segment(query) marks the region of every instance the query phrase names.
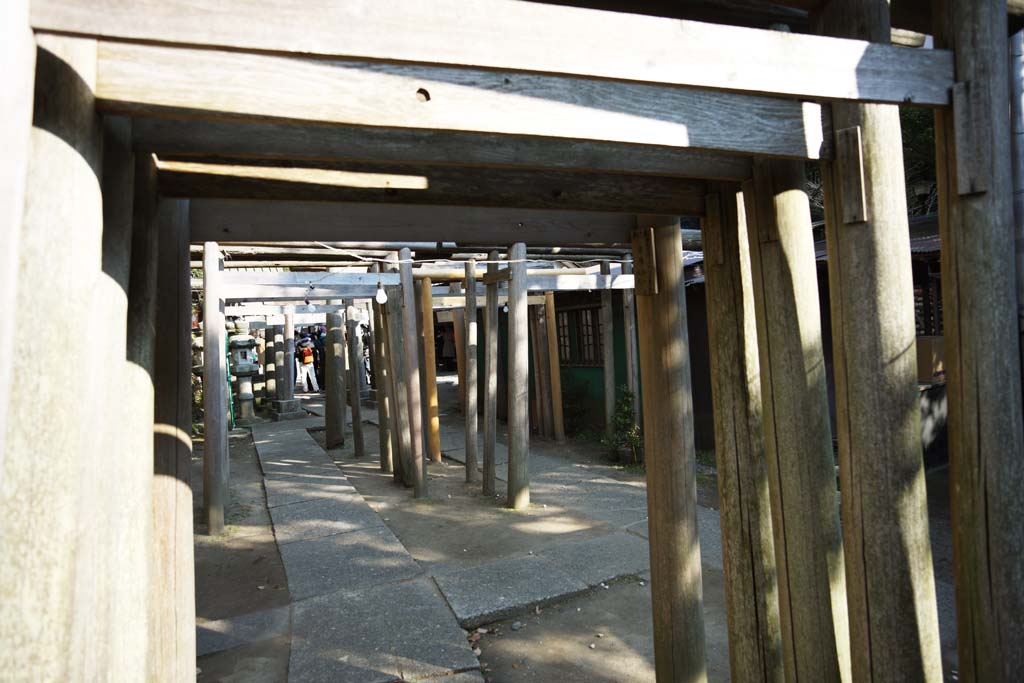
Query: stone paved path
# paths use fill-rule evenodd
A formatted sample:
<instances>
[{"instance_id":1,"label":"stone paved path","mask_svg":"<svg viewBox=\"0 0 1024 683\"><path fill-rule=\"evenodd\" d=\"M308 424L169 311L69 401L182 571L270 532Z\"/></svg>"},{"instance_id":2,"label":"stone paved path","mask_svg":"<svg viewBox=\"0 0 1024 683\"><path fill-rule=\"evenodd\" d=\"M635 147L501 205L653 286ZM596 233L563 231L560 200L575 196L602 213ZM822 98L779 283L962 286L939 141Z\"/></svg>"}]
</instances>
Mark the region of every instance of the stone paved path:
<instances>
[{"instance_id":1,"label":"stone paved path","mask_svg":"<svg viewBox=\"0 0 1024 683\"><path fill-rule=\"evenodd\" d=\"M388 683L395 680L426 681L442 678L447 683L482 681L478 663L467 642L466 637L434 583L305 429L323 421L316 419L256 425L252 432L264 475L268 506L292 595L292 639L289 680L307 682Z\"/></svg>"}]
</instances>

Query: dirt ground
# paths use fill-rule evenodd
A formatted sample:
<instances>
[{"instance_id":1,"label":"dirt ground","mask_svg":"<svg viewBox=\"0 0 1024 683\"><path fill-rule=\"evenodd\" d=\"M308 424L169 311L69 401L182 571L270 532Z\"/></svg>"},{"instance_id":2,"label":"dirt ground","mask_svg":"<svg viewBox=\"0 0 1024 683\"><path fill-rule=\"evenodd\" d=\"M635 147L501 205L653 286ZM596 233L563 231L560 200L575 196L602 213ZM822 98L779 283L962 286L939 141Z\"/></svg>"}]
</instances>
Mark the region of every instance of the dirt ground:
<instances>
[{"instance_id":1,"label":"dirt ground","mask_svg":"<svg viewBox=\"0 0 1024 683\"><path fill-rule=\"evenodd\" d=\"M286 578L265 505L261 473L251 435L247 432L233 433L230 440L230 505L227 514L225 535L215 537L207 536L202 511L202 468L203 446L201 441L195 442L191 475L195 529L196 603L197 625L222 620L289 605L290 599ZM290 639L285 636L197 657L197 680L203 682L285 682L287 678Z\"/></svg>"}]
</instances>

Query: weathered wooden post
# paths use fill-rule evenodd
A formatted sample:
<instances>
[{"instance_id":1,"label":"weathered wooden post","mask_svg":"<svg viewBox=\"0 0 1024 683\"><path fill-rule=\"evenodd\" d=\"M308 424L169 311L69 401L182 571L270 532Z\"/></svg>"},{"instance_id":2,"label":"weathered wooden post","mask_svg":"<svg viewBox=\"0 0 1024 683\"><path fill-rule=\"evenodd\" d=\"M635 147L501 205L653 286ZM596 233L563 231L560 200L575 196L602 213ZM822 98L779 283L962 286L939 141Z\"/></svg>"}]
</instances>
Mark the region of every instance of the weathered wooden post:
<instances>
[{"instance_id":1,"label":"weathered wooden post","mask_svg":"<svg viewBox=\"0 0 1024 683\"><path fill-rule=\"evenodd\" d=\"M951 0L935 4L935 47L953 49L957 58L952 112L936 110L936 164L938 172L944 320L954 557L956 568L957 626L960 680L970 682L1008 682L1019 678L1024 666L1024 580L1024 458L1018 330L1015 307L1011 167L1006 148L1009 137L1006 66L1006 3L994 0Z\"/></svg>"},{"instance_id":2,"label":"weathered wooden post","mask_svg":"<svg viewBox=\"0 0 1024 683\"><path fill-rule=\"evenodd\" d=\"M413 484L412 457L406 382L406 371L404 359L404 346L402 332L402 317L400 293L397 289L394 296L390 296L386 305L388 330L387 351L391 363L389 370L392 381L392 403L394 420L392 432L393 436L394 464L394 478L410 488Z\"/></svg>"},{"instance_id":3,"label":"weathered wooden post","mask_svg":"<svg viewBox=\"0 0 1024 683\"><path fill-rule=\"evenodd\" d=\"M431 278L425 277L420 281L421 293L422 337L424 360L425 378L427 446L429 459L434 462L441 462L439 411L439 406L436 373L436 352L434 332L434 320Z\"/></svg>"},{"instance_id":4,"label":"weathered wooden post","mask_svg":"<svg viewBox=\"0 0 1024 683\"><path fill-rule=\"evenodd\" d=\"M549 371L550 365L548 360L547 327L545 319L545 308L543 304L532 306L533 318L533 337L532 344L534 351L534 360L539 413L541 418L539 425L544 436L550 438L554 435L551 395L551 383Z\"/></svg>"},{"instance_id":5,"label":"weathered wooden post","mask_svg":"<svg viewBox=\"0 0 1024 683\"><path fill-rule=\"evenodd\" d=\"M638 322L645 332L640 339L639 353L645 402L644 423L649 522L649 535L655 662L657 681L706 681L705 639L702 598L700 549L696 513L696 464L681 236L678 216L638 216L632 242L638 281L645 283L636 289Z\"/></svg>"},{"instance_id":6,"label":"weathered wooden post","mask_svg":"<svg viewBox=\"0 0 1024 683\"><path fill-rule=\"evenodd\" d=\"M416 320L416 311L414 282L412 268L411 251L404 247L399 253L402 306L401 314L403 343L405 352L405 377L408 411L407 416L411 441L411 470L414 487L414 497L419 498L427 495L423 447L423 433L418 340Z\"/></svg>"},{"instance_id":7,"label":"weathered wooden post","mask_svg":"<svg viewBox=\"0 0 1024 683\"><path fill-rule=\"evenodd\" d=\"M639 376L635 304L634 291L630 289L622 289L625 345L627 390L633 395L633 418L635 424L640 425L641 413L641 402L639 394ZM627 255L622 262L622 274L633 274L633 265L632 256Z\"/></svg>"},{"instance_id":8,"label":"weathered wooden post","mask_svg":"<svg viewBox=\"0 0 1024 683\"><path fill-rule=\"evenodd\" d=\"M225 521L225 507L228 502L228 446L225 326L223 290L221 283L223 261L216 242L205 242L204 246L203 295L204 317L203 324L204 350L203 383L204 422L204 508L209 534L216 535L223 533Z\"/></svg>"},{"instance_id":9,"label":"weathered wooden post","mask_svg":"<svg viewBox=\"0 0 1024 683\"><path fill-rule=\"evenodd\" d=\"M345 376L344 321L340 312L330 312L326 314L327 333L325 347L325 432L327 449L344 445L345 439L346 380Z\"/></svg>"},{"instance_id":10,"label":"weathered wooden post","mask_svg":"<svg viewBox=\"0 0 1024 683\"><path fill-rule=\"evenodd\" d=\"M561 443L565 441L565 437L560 370L560 360L558 342L557 323L553 292L545 292L545 314L547 330L548 357L550 372L550 387L554 435L557 442Z\"/></svg>"},{"instance_id":11,"label":"weathered wooden post","mask_svg":"<svg viewBox=\"0 0 1024 683\"><path fill-rule=\"evenodd\" d=\"M477 366L477 310L476 287L476 261L470 258L465 264L465 361L465 393L466 397L465 410L465 466L466 482L472 482L476 479L477 461L478 395Z\"/></svg>"},{"instance_id":12,"label":"weathered wooden post","mask_svg":"<svg viewBox=\"0 0 1024 683\"><path fill-rule=\"evenodd\" d=\"M192 511L192 490L189 484L192 452L191 323L191 300L189 251L188 201L164 199L157 209L157 269L155 295L156 330L154 354L153 493L152 521L154 541L150 593L149 656L149 680L170 682L188 679L195 675L196 640Z\"/></svg>"},{"instance_id":13,"label":"weathered wooden post","mask_svg":"<svg viewBox=\"0 0 1024 683\"><path fill-rule=\"evenodd\" d=\"M346 323L347 333L347 348L349 364L353 369L353 377L349 387L349 398L352 420L354 457L362 457L365 453L361 415L361 404L360 387L356 377L362 370L360 361L361 357L360 347L361 343L356 307L349 305Z\"/></svg>"},{"instance_id":14,"label":"weathered wooden post","mask_svg":"<svg viewBox=\"0 0 1024 683\"><path fill-rule=\"evenodd\" d=\"M757 331L747 230L742 196L738 186L723 183L710 186L702 228L712 389L720 515L732 679L739 681L784 681L781 633L767 468L765 457Z\"/></svg>"},{"instance_id":15,"label":"weathered wooden post","mask_svg":"<svg viewBox=\"0 0 1024 683\"><path fill-rule=\"evenodd\" d=\"M286 411L279 403L287 399L287 391L284 385L286 380L284 358L285 360L284 327L283 323L273 325L274 353L275 391L273 405L275 410L279 412Z\"/></svg>"},{"instance_id":16,"label":"weathered wooden post","mask_svg":"<svg viewBox=\"0 0 1024 683\"><path fill-rule=\"evenodd\" d=\"M755 178L743 184L759 348L765 446L771 496L783 650L786 672L798 672L800 680L849 681L848 630L843 558L836 499L836 488L818 296L816 269L809 205L802 162L755 160Z\"/></svg>"},{"instance_id":17,"label":"weathered wooden post","mask_svg":"<svg viewBox=\"0 0 1024 683\"><path fill-rule=\"evenodd\" d=\"M284 315L284 356L283 361L284 387L287 401L295 402L296 375L295 354L294 306L287 306ZM298 403L292 403L297 407Z\"/></svg>"},{"instance_id":18,"label":"weathered wooden post","mask_svg":"<svg viewBox=\"0 0 1024 683\"><path fill-rule=\"evenodd\" d=\"M600 294L601 304L600 315L605 417L605 434L609 437L613 437L616 396L614 352L614 342L612 293L611 289L603 288ZM600 273L606 279L610 279L610 263L605 260L600 263Z\"/></svg>"},{"instance_id":19,"label":"weathered wooden post","mask_svg":"<svg viewBox=\"0 0 1024 683\"><path fill-rule=\"evenodd\" d=\"M498 342L498 282L489 281L486 285L484 320L484 333L485 355L484 372L485 376L484 411L483 466L482 491L484 495L493 496L496 492L495 456L496 440ZM499 254L495 249L488 253L487 275L497 275Z\"/></svg>"},{"instance_id":20,"label":"weathered wooden post","mask_svg":"<svg viewBox=\"0 0 1024 683\"><path fill-rule=\"evenodd\" d=\"M464 335L466 322L464 313L456 309L453 313L454 322L453 327L454 341L456 352L457 380L457 387L460 409L465 411L467 398L466 385L466 368L467 362L465 350L465 342ZM461 293L463 287L457 282L452 282L449 289L454 293Z\"/></svg>"},{"instance_id":21,"label":"weathered wooden post","mask_svg":"<svg viewBox=\"0 0 1024 683\"><path fill-rule=\"evenodd\" d=\"M921 436L912 270L899 111L895 105L835 103L832 108L836 160L822 163L833 338L834 376L852 672L855 680L942 680L941 656L930 542ZM888 0L826 3L812 19L818 33L889 44L891 32ZM999 74L1005 94L1005 69ZM1005 34L1001 61L1005 66Z\"/></svg>"},{"instance_id":22,"label":"weathered wooden post","mask_svg":"<svg viewBox=\"0 0 1024 683\"><path fill-rule=\"evenodd\" d=\"M526 248L524 243L514 243L509 251L508 338L508 479L507 506L517 510L527 509L530 500L529 479L529 395L528 374L529 358L527 309Z\"/></svg>"},{"instance_id":23,"label":"weathered wooden post","mask_svg":"<svg viewBox=\"0 0 1024 683\"><path fill-rule=\"evenodd\" d=\"M375 299L372 304L373 325L375 394L376 399L378 430L378 452L381 471L392 473L394 457L391 440L390 381L389 363L386 344L387 331L384 319L384 307ZM380 272L381 268L380 264L374 264L374 272Z\"/></svg>"},{"instance_id":24,"label":"weathered wooden post","mask_svg":"<svg viewBox=\"0 0 1024 683\"><path fill-rule=\"evenodd\" d=\"M5 46L4 68L0 80L0 86L5 94L5 125L0 130L0 146L4 151L4 173L0 188L0 225L6 226L4 233L5 247L0 258L0 318L8 322L5 332L0 333L0 472L3 466L7 429L8 407L12 392L11 372L14 366L14 349L17 342L14 324L17 301L16 295L19 277L19 246L25 206L27 173L32 132L34 75L37 46L29 23L29 0L11 0L4 5L4 21L0 22L0 38Z\"/></svg>"}]
</instances>

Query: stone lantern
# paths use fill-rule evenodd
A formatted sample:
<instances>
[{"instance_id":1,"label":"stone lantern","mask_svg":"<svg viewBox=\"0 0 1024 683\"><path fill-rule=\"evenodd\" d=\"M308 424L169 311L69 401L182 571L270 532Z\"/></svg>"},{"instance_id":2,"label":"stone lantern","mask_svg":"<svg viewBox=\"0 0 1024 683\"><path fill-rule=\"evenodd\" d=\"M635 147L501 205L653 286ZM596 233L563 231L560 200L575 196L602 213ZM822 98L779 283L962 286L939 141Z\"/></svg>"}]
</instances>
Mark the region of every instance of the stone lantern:
<instances>
[{"instance_id":1,"label":"stone lantern","mask_svg":"<svg viewBox=\"0 0 1024 683\"><path fill-rule=\"evenodd\" d=\"M255 349L257 340L249 334L248 322L237 321L234 326L234 333L229 336L228 343L231 373L237 378L238 384L237 388L238 410L235 423L242 424L250 424L255 421L253 379L259 372L259 367Z\"/></svg>"}]
</instances>

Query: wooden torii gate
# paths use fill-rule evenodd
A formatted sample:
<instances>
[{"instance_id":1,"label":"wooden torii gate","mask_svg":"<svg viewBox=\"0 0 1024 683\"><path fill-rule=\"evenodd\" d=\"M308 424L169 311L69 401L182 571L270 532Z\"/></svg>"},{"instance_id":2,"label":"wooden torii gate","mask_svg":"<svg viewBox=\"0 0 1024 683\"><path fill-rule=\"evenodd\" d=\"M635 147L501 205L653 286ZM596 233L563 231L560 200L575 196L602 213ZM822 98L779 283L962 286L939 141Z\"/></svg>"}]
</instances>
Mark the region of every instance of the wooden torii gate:
<instances>
[{"instance_id":1,"label":"wooden torii gate","mask_svg":"<svg viewBox=\"0 0 1024 683\"><path fill-rule=\"evenodd\" d=\"M504 244L629 244L633 246L645 412L656 669L660 682L706 678L687 347L678 214L701 216L709 249L708 291L733 305L710 305L716 412L736 419L717 423L722 494L732 669L736 679L843 680L936 680L941 676L914 387L912 299L897 104L935 108L949 397L960 675L966 681L1012 681L1024 664L1024 518L1024 443L1015 298L1007 110L1007 14L1020 21L1019 0L940 0L930 8L912 0L780 0L779 5L809 10L807 36L727 24L764 24L774 5L753 3L747 12L682 2L672 18L501 0L309 5L277 0L255 12L245 0L225 0L194 14L190 0L15 0L4 4L5 161L12 174L2 185L6 244L0 307L10 324L0 337L0 547L7 548L0 584L20 588L4 598L0 650L23 653L26 678L178 680L194 673L194 623L188 502L187 240L439 239ZM817 303L807 286L813 260L801 162L819 161L825 186L843 525L838 525ZM27 356L11 350L44 309L89 342ZM890 46L891 24L933 33L936 50ZM31 405L11 397L40 367L47 373ZM35 455L41 441L71 465L46 468ZM356 175L295 178L296 163ZM413 307L411 266L401 265L406 307ZM91 401L65 401L68 381L89 394ZM163 169L152 154L202 165ZM52 510L45 534L28 510ZM509 309L525 306L525 292L516 284ZM431 194L431 165L446 166ZM396 188L379 175L400 175L409 184Z\"/></svg>"}]
</instances>

